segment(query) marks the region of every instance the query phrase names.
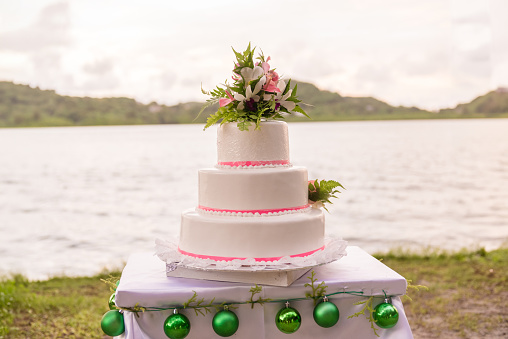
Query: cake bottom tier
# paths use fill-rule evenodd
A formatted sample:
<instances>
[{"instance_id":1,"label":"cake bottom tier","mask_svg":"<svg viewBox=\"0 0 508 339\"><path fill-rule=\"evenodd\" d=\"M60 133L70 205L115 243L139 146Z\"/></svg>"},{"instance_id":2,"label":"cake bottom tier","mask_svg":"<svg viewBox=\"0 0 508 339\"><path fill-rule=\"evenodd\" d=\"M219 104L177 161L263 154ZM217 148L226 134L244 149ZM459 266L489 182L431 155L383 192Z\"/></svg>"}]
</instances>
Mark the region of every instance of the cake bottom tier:
<instances>
[{"instance_id":1,"label":"cake bottom tier","mask_svg":"<svg viewBox=\"0 0 508 339\"><path fill-rule=\"evenodd\" d=\"M285 256L304 256L309 255L324 247L325 219L322 210L312 209L306 212L274 216L246 217L238 216L220 216L201 214L193 209L182 212L179 251L184 254L205 259L224 260L251 258L265 261L276 260Z\"/></svg>"}]
</instances>

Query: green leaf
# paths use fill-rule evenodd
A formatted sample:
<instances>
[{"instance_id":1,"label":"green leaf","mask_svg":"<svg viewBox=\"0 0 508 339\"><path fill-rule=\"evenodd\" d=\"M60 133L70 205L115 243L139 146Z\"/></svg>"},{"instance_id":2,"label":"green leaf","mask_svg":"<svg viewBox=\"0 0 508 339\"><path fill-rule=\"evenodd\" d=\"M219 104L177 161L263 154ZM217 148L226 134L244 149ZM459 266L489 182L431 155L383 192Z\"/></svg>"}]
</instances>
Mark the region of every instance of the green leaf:
<instances>
[{"instance_id":1,"label":"green leaf","mask_svg":"<svg viewBox=\"0 0 508 339\"><path fill-rule=\"evenodd\" d=\"M309 182L308 189L309 187L308 194L308 198L310 201L319 202L323 203L323 207L327 212L328 210L324 205L326 203L332 204L329 198L338 198L333 194L341 192L334 188L338 187L345 189L339 182L332 180L322 180L320 181L316 179L313 184Z\"/></svg>"},{"instance_id":2,"label":"green leaf","mask_svg":"<svg viewBox=\"0 0 508 339\"><path fill-rule=\"evenodd\" d=\"M291 96L294 97L292 96L296 97L297 93L297 90L298 84L295 84L295 88L294 86Z\"/></svg>"},{"instance_id":3,"label":"green leaf","mask_svg":"<svg viewBox=\"0 0 508 339\"><path fill-rule=\"evenodd\" d=\"M250 129L249 128L251 124L249 121L242 121L237 123L238 128L242 131L246 131Z\"/></svg>"},{"instance_id":4,"label":"green leaf","mask_svg":"<svg viewBox=\"0 0 508 339\"><path fill-rule=\"evenodd\" d=\"M297 104L293 110L294 112L298 112L302 114L308 118L311 119L305 111L298 105Z\"/></svg>"},{"instance_id":5,"label":"green leaf","mask_svg":"<svg viewBox=\"0 0 508 339\"><path fill-rule=\"evenodd\" d=\"M288 83L287 83L285 88L282 94L283 95L287 94L288 90L289 91L291 83L291 79L289 79Z\"/></svg>"}]
</instances>

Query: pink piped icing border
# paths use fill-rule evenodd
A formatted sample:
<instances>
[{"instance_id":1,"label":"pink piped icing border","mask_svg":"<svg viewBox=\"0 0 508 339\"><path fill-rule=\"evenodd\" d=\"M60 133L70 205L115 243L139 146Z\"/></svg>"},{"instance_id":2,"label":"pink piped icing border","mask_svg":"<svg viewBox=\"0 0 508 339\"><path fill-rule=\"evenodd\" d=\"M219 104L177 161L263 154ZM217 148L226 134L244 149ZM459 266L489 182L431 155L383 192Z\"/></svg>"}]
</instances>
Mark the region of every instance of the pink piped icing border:
<instances>
[{"instance_id":1,"label":"pink piped icing border","mask_svg":"<svg viewBox=\"0 0 508 339\"><path fill-rule=\"evenodd\" d=\"M307 203L306 205L295 207L276 209L271 209L249 210L238 210L218 209L212 208L199 205L197 209L209 212L225 213L244 214L261 214L259 215L268 214L281 214L286 212L299 211L309 208L311 206Z\"/></svg>"},{"instance_id":2,"label":"pink piped icing border","mask_svg":"<svg viewBox=\"0 0 508 339\"><path fill-rule=\"evenodd\" d=\"M290 165L290 164L289 160L272 160L268 161L245 161L223 162L218 162L219 167L220 166L237 167L246 167L267 166L285 166Z\"/></svg>"},{"instance_id":3,"label":"pink piped icing border","mask_svg":"<svg viewBox=\"0 0 508 339\"><path fill-rule=\"evenodd\" d=\"M210 259L216 261L225 261L240 260L244 260L248 258L234 257L225 257L217 256L201 255L187 252L179 248L177 249L181 254L201 259ZM294 255L290 255L291 258L301 257L305 257L310 255L318 251L326 249L324 245L318 249L303 253ZM284 257L266 257L264 258L253 258L257 262L269 262L278 261Z\"/></svg>"}]
</instances>

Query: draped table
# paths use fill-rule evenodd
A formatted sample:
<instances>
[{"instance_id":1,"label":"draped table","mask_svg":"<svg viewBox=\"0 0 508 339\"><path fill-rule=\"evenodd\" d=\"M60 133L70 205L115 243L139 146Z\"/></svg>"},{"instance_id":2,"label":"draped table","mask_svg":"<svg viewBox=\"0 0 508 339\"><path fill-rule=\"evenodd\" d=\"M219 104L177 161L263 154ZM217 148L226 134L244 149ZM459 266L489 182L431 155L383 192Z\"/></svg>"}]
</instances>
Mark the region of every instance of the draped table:
<instances>
[{"instance_id":1,"label":"draped table","mask_svg":"<svg viewBox=\"0 0 508 339\"><path fill-rule=\"evenodd\" d=\"M339 309L340 315L338 323L330 328L323 328L317 325L313 318L314 303L312 299L291 301L290 305L300 313L302 320L301 326L295 333L285 334L279 331L275 323L275 317L278 311L285 306L285 299L305 298L305 292L311 292L311 288L303 286L310 281L310 271L297 280L289 287L263 286L261 293L255 295L254 301L261 297L277 301L262 304L238 304L233 311L239 318L239 329L232 337L245 339L274 338L351 338L377 338L367 318L363 315L347 319L350 316L361 311L364 305L355 303L367 300L369 296L374 296L373 307L384 301L385 295L391 296L393 305L399 310L399 322L391 329L382 329L374 325L379 336L388 339L409 339L413 338L400 298L406 291L406 279L358 247L348 245L347 250L348 255L335 262L313 268L318 283L323 281L327 284L326 294L340 293L328 297ZM153 308L167 308L187 302L196 291L199 299L204 298L205 304L214 298L214 303L236 303L248 301L253 294L249 291L255 284L236 283L167 277L165 263L151 253L137 253L130 256L122 274L116 293L116 304L123 308L132 308L138 306ZM145 339L152 338L168 339L164 331L164 320L173 313L172 309L140 312L124 311L125 332L123 336L127 338ZM212 330L212 321L215 311L212 307L211 313L196 315L193 309L179 309L180 313L187 316L191 324L191 329L187 338L221 338Z\"/></svg>"}]
</instances>

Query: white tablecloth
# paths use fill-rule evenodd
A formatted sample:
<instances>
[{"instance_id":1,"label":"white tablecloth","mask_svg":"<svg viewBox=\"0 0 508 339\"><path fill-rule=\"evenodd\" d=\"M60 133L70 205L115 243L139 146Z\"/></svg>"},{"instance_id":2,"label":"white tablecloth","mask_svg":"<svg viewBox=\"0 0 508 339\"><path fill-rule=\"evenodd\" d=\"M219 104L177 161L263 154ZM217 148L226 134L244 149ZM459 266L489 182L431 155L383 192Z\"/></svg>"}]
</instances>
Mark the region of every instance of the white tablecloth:
<instances>
[{"instance_id":1,"label":"white tablecloth","mask_svg":"<svg viewBox=\"0 0 508 339\"><path fill-rule=\"evenodd\" d=\"M399 339L409 339L413 337L399 297L405 293L406 283L404 278L359 248L350 245L347 249L348 255L338 261L322 266L314 268L318 282L325 281L327 286L327 294L344 291L362 291L364 296L357 296L342 294L332 296L328 299L336 304L340 312L339 322L331 328L322 328L314 322L312 314L314 306L312 300L292 301L291 306L298 310L302 318L302 326L289 338L360 338L365 339L376 338L369 322L364 315L349 319L349 316L361 310L364 305L353 305L372 295L376 296L374 306L383 301L384 295L393 296L392 301L399 311L399 320L396 326L390 329L381 329L376 326L380 338ZM230 303L247 301L251 296L249 289L255 284L231 283L166 277L165 264L152 254L139 253L131 255L123 272L116 294L116 304L121 307L132 307L136 305L148 307L168 307L182 304L191 298L194 290L207 302L214 298L216 303L226 302ZM275 315L284 305L283 301L279 303L267 303L263 305L240 305L233 311L238 315L240 327L233 337L245 339L274 338L288 338L288 334L280 333L275 324ZM164 311L152 311L136 314L126 311L124 315L126 330L124 334L125 338L157 338L166 339L163 329L164 320L174 311L165 309ZM289 299L304 297L311 289L303 285L309 282L310 271L288 287L263 286L262 294L256 294L254 298ZM179 311L190 319L191 330L187 338L222 338L213 331L211 326L214 310L205 316L196 316L192 308Z\"/></svg>"}]
</instances>

